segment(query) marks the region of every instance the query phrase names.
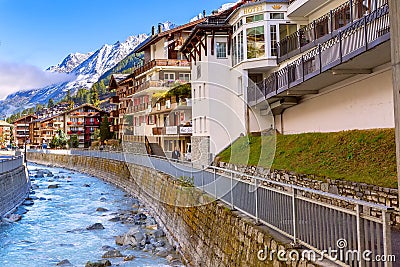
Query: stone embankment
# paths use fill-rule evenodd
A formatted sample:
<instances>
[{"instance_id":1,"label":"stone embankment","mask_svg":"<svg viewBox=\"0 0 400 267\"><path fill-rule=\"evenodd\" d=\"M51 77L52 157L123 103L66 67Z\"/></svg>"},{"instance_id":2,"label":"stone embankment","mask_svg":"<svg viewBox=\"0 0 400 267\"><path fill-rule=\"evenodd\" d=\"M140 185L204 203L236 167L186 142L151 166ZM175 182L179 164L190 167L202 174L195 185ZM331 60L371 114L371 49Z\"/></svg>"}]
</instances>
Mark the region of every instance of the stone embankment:
<instances>
[{"instance_id":1,"label":"stone embankment","mask_svg":"<svg viewBox=\"0 0 400 267\"><path fill-rule=\"evenodd\" d=\"M288 240L273 233L263 226L259 226L250 218L228 208L217 201L210 201L210 197L194 189L183 188L176 180L155 170L140 166L106 159L78 156L29 153L28 160L43 164L52 164L91 174L104 180L112 183L124 189L129 193L137 197L149 210L151 214L162 228L170 244L175 247L186 265L199 267L204 266L211 267L216 266L220 267L237 266L316 266L305 261L280 262L275 255L259 260L259 253L267 248L271 250L292 250ZM137 244L143 235L143 229L135 227L125 235L116 238L117 243L124 245L132 243ZM154 232L147 237L152 238L163 234ZM204 205L190 205L199 202Z\"/></svg>"},{"instance_id":2,"label":"stone embankment","mask_svg":"<svg viewBox=\"0 0 400 267\"><path fill-rule=\"evenodd\" d=\"M1 170L5 170L0 174L0 218L6 215L16 208L17 206L23 202L28 195L30 184L25 165L22 164L22 158L12 160L8 160L1 162L2 166ZM15 215L7 217L6 220L17 221L18 217ZM13 164L11 168L8 164Z\"/></svg>"}]
</instances>

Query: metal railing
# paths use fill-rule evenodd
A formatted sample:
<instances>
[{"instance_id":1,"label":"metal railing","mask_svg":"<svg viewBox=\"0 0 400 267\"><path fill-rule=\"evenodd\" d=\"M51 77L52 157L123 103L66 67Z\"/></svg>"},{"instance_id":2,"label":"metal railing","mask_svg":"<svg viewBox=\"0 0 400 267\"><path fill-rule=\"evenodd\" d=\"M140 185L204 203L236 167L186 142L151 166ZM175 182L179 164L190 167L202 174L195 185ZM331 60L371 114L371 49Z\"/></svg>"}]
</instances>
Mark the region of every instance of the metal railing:
<instances>
[{"instance_id":1,"label":"metal railing","mask_svg":"<svg viewBox=\"0 0 400 267\"><path fill-rule=\"evenodd\" d=\"M162 66L160 67L167 66L174 66L174 67L178 66L185 67L189 67L190 65L188 61L187 60L169 59L155 59L134 70L134 75L135 77L142 74L147 71L148 71L157 66Z\"/></svg>"},{"instance_id":2,"label":"metal railing","mask_svg":"<svg viewBox=\"0 0 400 267\"><path fill-rule=\"evenodd\" d=\"M23 156L17 156L12 158L2 159L0 161L0 174L3 174L9 172L22 166L23 164Z\"/></svg>"},{"instance_id":3,"label":"metal railing","mask_svg":"<svg viewBox=\"0 0 400 267\"><path fill-rule=\"evenodd\" d=\"M297 59L278 71L273 73L261 82L257 84L266 97L269 98L316 76L323 72L348 61L390 39L389 8L387 3L370 14L365 16L356 22L351 24L334 34L326 41L309 50Z\"/></svg>"},{"instance_id":4,"label":"metal railing","mask_svg":"<svg viewBox=\"0 0 400 267\"><path fill-rule=\"evenodd\" d=\"M368 16L383 7L388 5L387 0L371 0L369 3L363 0L349 0L321 17L313 21L306 26L284 38L279 42L277 43L278 57L278 63L303 52L315 46L329 38L344 27L351 27L351 24L355 23L359 20L364 18L364 16Z\"/></svg>"},{"instance_id":5,"label":"metal railing","mask_svg":"<svg viewBox=\"0 0 400 267\"><path fill-rule=\"evenodd\" d=\"M65 154L103 158L125 162L152 168L175 177L192 177L194 186L222 201L234 209L239 210L293 240L293 244L304 246L342 266L392 266L392 262L378 262L370 261L361 255L367 250L370 259L380 255L391 256L391 241L390 214L393 208L307 188L278 182L234 171L211 166L200 169L195 168L191 162L171 161L165 158L122 152L79 150L73 150ZM329 256L331 250L337 250L336 254Z\"/></svg>"}]
</instances>

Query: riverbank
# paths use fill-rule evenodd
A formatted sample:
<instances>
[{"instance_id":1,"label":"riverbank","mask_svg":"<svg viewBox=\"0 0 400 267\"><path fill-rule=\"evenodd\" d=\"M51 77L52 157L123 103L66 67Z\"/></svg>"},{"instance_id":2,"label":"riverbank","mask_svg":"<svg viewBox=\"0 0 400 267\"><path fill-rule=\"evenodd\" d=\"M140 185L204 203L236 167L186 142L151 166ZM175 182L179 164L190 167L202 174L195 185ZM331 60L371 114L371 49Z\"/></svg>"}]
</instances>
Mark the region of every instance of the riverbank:
<instances>
[{"instance_id":1,"label":"riverbank","mask_svg":"<svg viewBox=\"0 0 400 267\"><path fill-rule=\"evenodd\" d=\"M33 190L29 200L15 212L22 215L22 220L16 223L0 224L0 266L62 266L91 266L88 262L110 261L114 265L127 266L177 266L181 265L173 251L173 247L169 245L158 225L145 206L136 199L111 184L94 177L88 176L74 171L29 164ZM122 244L115 243L121 237L127 237L129 242ZM133 241L140 241L136 245ZM166 260L167 255L171 261Z\"/></svg>"},{"instance_id":2,"label":"riverbank","mask_svg":"<svg viewBox=\"0 0 400 267\"><path fill-rule=\"evenodd\" d=\"M131 164L127 164L119 161L73 155L59 155L35 153L28 153L28 160L39 163L54 164L74 169L95 175L122 188L131 194L138 197L151 211L165 232L170 243L175 246L184 260L184 264L188 266L219 266L223 267L234 266L277 266L283 264L287 266L317 266L303 260L282 263L275 255L260 260L259 253L267 248L274 250L292 250L289 240L264 226L260 226L251 218L239 212L230 210L227 206L217 201L210 202L206 201L204 205L198 206L189 206L192 197L199 197L204 200L210 198L200 192L184 191L174 179L153 169ZM167 203L178 203L187 205L173 205Z\"/></svg>"},{"instance_id":3,"label":"riverbank","mask_svg":"<svg viewBox=\"0 0 400 267\"><path fill-rule=\"evenodd\" d=\"M2 217L6 215L16 207L22 203L28 195L30 184L29 178L26 170L25 165L23 165L23 157L8 157L0 161L0 222Z\"/></svg>"}]
</instances>

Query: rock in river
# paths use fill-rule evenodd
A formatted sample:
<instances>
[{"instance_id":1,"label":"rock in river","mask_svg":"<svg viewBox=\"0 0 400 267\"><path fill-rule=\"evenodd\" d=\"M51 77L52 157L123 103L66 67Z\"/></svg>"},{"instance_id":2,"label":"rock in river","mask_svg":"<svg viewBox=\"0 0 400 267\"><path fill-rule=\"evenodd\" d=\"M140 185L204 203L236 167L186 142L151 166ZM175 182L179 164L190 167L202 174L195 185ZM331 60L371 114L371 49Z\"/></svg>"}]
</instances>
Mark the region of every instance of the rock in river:
<instances>
[{"instance_id":1,"label":"rock in river","mask_svg":"<svg viewBox=\"0 0 400 267\"><path fill-rule=\"evenodd\" d=\"M100 207L95 210L98 212L105 212L109 211L109 210L105 208Z\"/></svg>"},{"instance_id":2,"label":"rock in river","mask_svg":"<svg viewBox=\"0 0 400 267\"><path fill-rule=\"evenodd\" d=\"M110 266L112 265L110 261L108 260L101 260L103 261L96 262L92 262L88 261L85 266L86 267L105 267Z\"/></svg>"},{"instance_id":3,"label":"rock in river","mask_svg":"<svg viewBox=\"0 0 400 267\"><path fill-rule=\"evenodd\" d=\"M101 230L105 229L103 225L100 223L96 223L92 225L91 225L86 228L86 230Z\"/></svg>"},{"instance_id":4,"label":"rock in river","mask_svg":"<svg viewBox=\"0 0 400 267\"><path fill-rule=\"evenodd\" d=\"M74 266L68 261L70 260L65 259L56 264L56 266L66 266L64 267L69 266Z\"/></svg>"},{"instance_id":5,"label":"rock in river","mask_svg":"<svg viewBox=\"0 0 400 267\"><path fill-rule=\"evenodd\" d=\"M59 185L57 184L52 184L48 186L48 189L54 189L59 188Z\"/></svg>"},{"instance_id":6,"label":"rock in river","mask_svg":"<svg viewBox=\"0 0 400 267\"><path fill-rule=\"evenodd\" d=\"M103 258L115 258L124 257L119 250L109 250L111 251L107 251L102 257Z\"/></svg>"}]
</instances>

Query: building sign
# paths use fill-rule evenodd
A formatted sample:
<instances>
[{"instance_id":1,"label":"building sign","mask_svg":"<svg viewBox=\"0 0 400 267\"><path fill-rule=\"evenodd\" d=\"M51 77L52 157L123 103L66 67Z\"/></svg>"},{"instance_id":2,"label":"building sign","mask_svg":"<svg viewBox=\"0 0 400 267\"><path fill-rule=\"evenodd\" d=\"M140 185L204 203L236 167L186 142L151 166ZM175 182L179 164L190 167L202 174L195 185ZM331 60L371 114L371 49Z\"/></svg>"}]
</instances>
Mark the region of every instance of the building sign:
<instances>
[{"instance_id":1,"label":"building sign","mask_svg":"<svg viewBox=\"0 0 400 267\"><path fill-rule=\"evenodd\" d=\"M259 6L255 6L249 7L245 9L244 8L244 13L245 15L254 13L258 12L263 11L263 5L257 5Z\"/></svg>"},{"instance_id":2,"label":"building sign","mask_svg":"<svg viewBox=\"0 0 400 267\"><path fill-rule=\"evenodd\" d=\"M176 126L170 126L166 127L166 134L169 135L176 135L178 131L178 127Z\"/></svg>"},{"instance_id":3,"label":"building sign","mask_svg":"<svg viewBox=\"0 0 400 267\"><path fill-rule=\"evenodd\" d=\"M192 134L192 127L181 127L180 130L180 134Z\"/></svg>"}]
</instances>

